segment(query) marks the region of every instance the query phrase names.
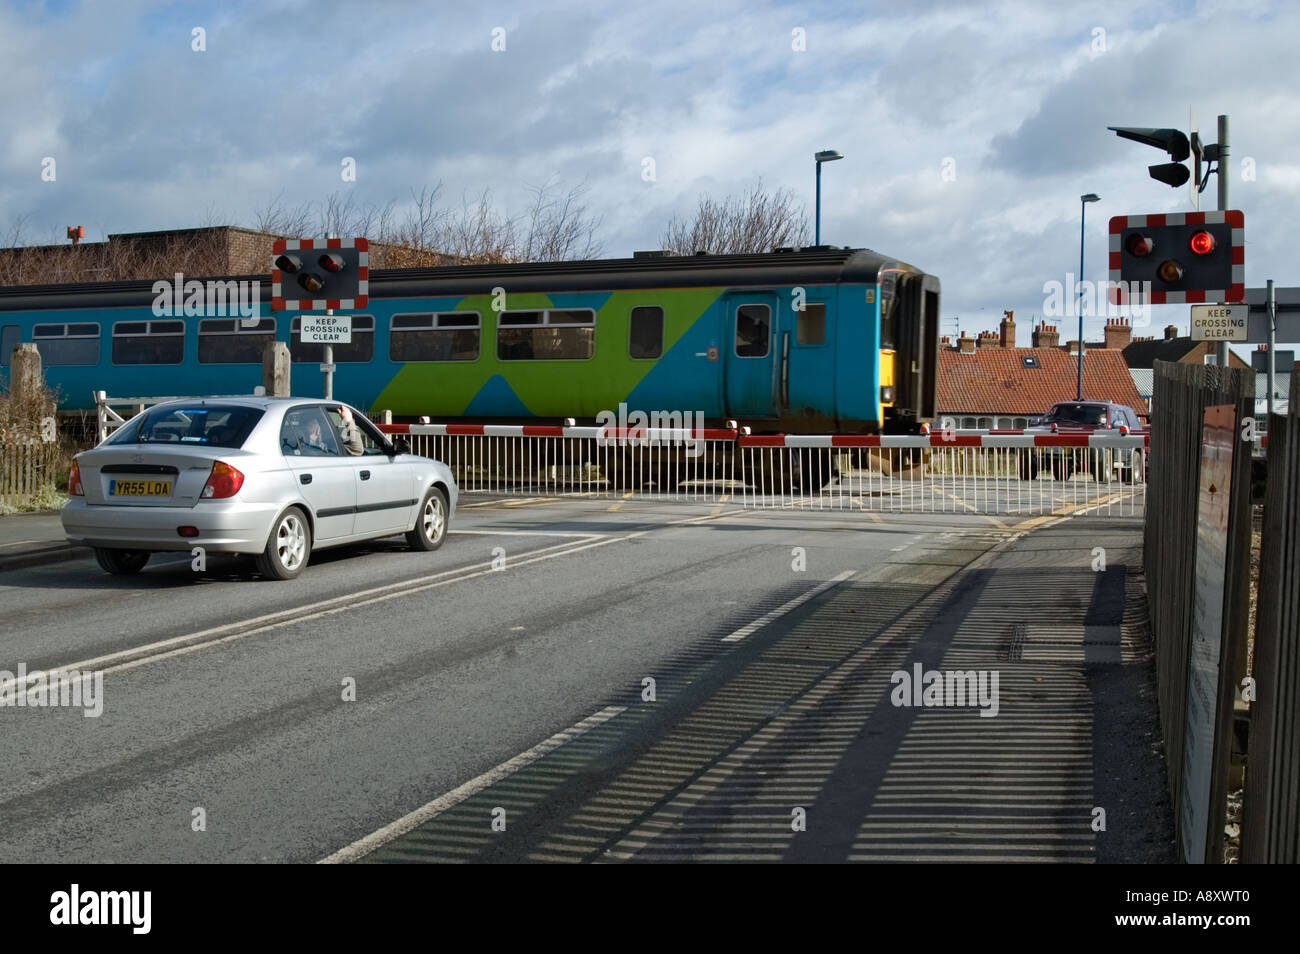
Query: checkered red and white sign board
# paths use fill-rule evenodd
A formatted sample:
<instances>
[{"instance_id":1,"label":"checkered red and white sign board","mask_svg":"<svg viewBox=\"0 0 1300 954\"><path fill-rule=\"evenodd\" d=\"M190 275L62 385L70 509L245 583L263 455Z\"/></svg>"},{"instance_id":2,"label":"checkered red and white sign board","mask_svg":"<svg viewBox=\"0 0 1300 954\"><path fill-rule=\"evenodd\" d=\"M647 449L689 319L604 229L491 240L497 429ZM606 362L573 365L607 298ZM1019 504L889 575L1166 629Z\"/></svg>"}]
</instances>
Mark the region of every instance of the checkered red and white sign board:
<instances>
[{"instance_id":1,"label":"checkered red and white sign board","mask_svg":"<svg viewBox=\"0 0 1300 954\"><path fill-rule=\"evenodd\" d=\"M287 299L282 296L282 270L273 267L271 272L272 282L272 296L271 307L273 311L284 310L310 311L328 309L352 309L363 308L368 305L368 239L359 237L350 239L277 239L273 245L273 256L277 257L287 251L324 251L346 248L355 248L358 252L358 291L356 297L351 299Z\"/></svg>"},{"instance_id":2,"label":"checkered red and white sign board","mask_svg":"<svg viewBox=\"0 0 1300 954\"><path fill-rule=\"evenodd\" d=\"M1185 226L1225 224L1230 225L1232 244L1231 285L1223 289L1191 291L1150 291L1150 304L1219 303L1245 302L1244 263L1244 214L1239 210L1218 211L1118 216L1110 218L1109 235L1109 273L1111 302L1117 301L1116 291L1121 282L1122 249L1121 237L1124 230L1130 228L1157 228L1169 226ZM1129 297L1121 292L1117 300L1127 301Z\"/></svg>"}]
</instances>

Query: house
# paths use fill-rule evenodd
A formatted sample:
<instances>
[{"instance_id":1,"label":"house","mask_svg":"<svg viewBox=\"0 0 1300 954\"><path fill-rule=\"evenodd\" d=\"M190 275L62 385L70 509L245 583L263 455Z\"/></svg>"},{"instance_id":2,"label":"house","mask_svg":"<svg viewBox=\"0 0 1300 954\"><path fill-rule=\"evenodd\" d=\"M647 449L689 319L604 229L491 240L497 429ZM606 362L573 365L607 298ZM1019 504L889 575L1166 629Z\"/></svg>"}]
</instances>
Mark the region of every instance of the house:
<instances>
[{"instance_id":1,"label":"house","mask_svg":"<svg viewBox=\"0 0 1300 954\"><path fill-rule=\"evenodd\" d=\"M1032 332L1033 348L1016 347L1013 312L1006 312L997 333L981 332L977 338L941 339L938 368L938 417L954 417L959 428L1019 428L1028 426L1032 418L1045 414L1054 403L1076 399L1078 374L1077 341L1061 347L1056 326L1042 324ZM1122 318L1108 321L1105 341L1094 346L1085 342L1083 364L1083 399L1103 400L1130 406L1144 419L1147 409L1124 360L1122 345L1127 345L1131 329Z\"/></svg>"},{"instance_id":2,"label":"house","mask_svg":"<svg viewBox=\"0 0 1300 954\"><path fill-rule=\"evenodd\" d=\"M1206 364L1206 356L1212 356L1216 353L1217 343L1208 341L1196 341L1188 337L1178 337L1176 326L1170 325L1164 329L1164 338L1137 338L1123 348L1123 355L1128 367L1138 369L1152 369L1156 360L1180 363ZM1248 368L1248 364L1234 353L1229 351L1229 367Z\"/></svg>"}]
</instances>

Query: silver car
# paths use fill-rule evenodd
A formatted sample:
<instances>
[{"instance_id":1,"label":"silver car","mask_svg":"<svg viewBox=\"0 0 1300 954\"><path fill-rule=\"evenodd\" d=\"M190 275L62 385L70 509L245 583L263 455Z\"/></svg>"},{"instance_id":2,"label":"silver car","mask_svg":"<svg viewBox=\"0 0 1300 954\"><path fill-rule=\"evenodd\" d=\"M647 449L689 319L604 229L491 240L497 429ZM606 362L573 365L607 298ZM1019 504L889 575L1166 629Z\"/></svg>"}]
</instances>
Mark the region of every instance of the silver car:
<instances>
[{"instance_id":1,"label":"silver car","mask_svg":"<svg viewBox=\"0 0 1300 954\"><path fill-rule=\"evenodd\" d=\"M77 455L69 482L70 500L61 513L68 540L93 547L100 566L114 575L140 572L153 552L203 550L210 553L255 554L262 575L281 580L296 578L314 550L403 533L414 550L435 550L443 544L457 502L458 488L450 469L441 462L410 454L404 438L392 443L357 410L339 402L314 399L249 397L182 400L155 405L130 420L96 448Z\"/></svg>"}]
</instances>

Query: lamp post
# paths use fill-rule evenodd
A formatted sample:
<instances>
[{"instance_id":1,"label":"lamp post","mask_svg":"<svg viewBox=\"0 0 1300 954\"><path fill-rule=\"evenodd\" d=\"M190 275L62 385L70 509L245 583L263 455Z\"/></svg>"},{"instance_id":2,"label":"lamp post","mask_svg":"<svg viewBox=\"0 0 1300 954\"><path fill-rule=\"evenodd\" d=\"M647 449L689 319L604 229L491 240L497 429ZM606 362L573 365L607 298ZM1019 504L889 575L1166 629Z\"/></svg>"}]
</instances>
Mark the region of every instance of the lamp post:
<instances>
[{"instance_id":1,"label":"lamp post","mask_svg":"<svg viewBox=\"0 0 1300 954\"><path fill-rule=\"evenodd\" d=\"M825 150L815 153L816 173L815 231L815 245L820 245L820 207L821 185L821 165L825 162L842 159L844 155L834 150Z\"/></svg>"},{"instance_id":2,"label":"lamp post","mask_svg":"<svg viewBox=\"0 0 1300 954\"><path fill-rule=\"evenodd\" d=\"M1084 261L1084 225L1086 217L1086 204L1099 201L1100 197L1092 193L1081 195L1080 265L1078 283L1079 288L1076 305L1078 313L1077 385L1076 400L1082 401L1082 374L1084 354L1083 312L1082 305Z\"/></svg>"}]
</instances>

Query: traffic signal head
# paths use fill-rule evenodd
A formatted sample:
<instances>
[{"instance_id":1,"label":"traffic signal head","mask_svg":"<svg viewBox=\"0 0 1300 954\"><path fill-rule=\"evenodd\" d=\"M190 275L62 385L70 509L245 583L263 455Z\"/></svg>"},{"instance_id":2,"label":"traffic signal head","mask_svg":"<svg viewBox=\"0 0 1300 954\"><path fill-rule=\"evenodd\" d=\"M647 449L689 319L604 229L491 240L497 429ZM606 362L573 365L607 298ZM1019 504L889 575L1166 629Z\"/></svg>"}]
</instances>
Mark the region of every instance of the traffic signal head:
<instances>
[{"instance_id":1,"label":"traffic signal head","mask_svg":"<svg viewBox=\"0 0 1300 954\"><path fill-rule=\"evenodd\" d=\"M1175 303L1234 302L1244 301L1244 217L1240 211L1116 216L1110 220L1110 273L1112 302L1126 303L1128 294L1138 291L1151 304Z\"/></svg>"},{"instance_id":2,"label":"traffic signal head","mask_svg":"<svg viewBox=\"0 0 1300 954\"><path fill-rule=\"evenodd\" d=\"M1191 175L1191 171L1181 163L1191 155L1191 145L1187 136L1179 130L1166 128L1108 127L1121 137L1159 148L1167 152L1173 162L1149 166L1149 173L1152 178L1177 188L1187 183Z\"/></svg>"},{"instance_id":3,"label":"traffic signal head","mask_svg":"<svg viewBox=\"0 0 1300 954\"><path fill-rule=\"evenodd\" d=\"M365 238L350 239L280 239L273 245L272 290L271 310L353 309L365 307L368 302L368 244Z\"/></svg>"}]
</instances>

